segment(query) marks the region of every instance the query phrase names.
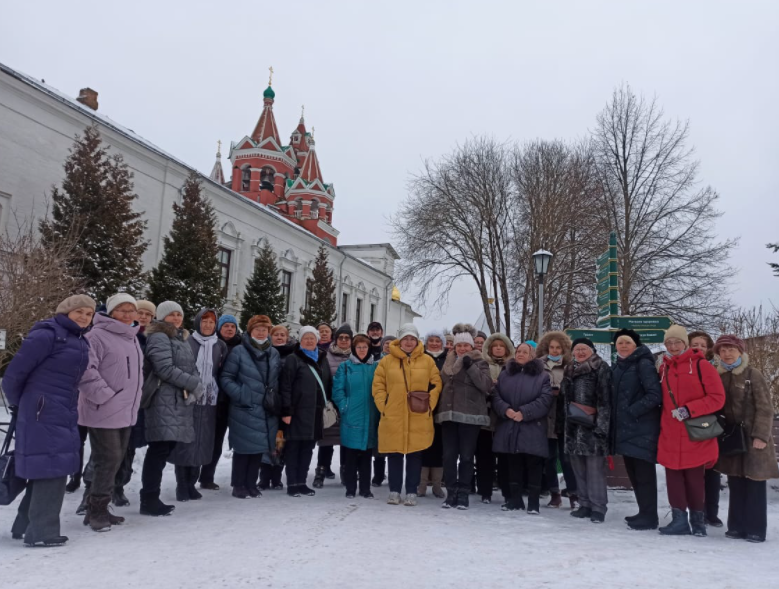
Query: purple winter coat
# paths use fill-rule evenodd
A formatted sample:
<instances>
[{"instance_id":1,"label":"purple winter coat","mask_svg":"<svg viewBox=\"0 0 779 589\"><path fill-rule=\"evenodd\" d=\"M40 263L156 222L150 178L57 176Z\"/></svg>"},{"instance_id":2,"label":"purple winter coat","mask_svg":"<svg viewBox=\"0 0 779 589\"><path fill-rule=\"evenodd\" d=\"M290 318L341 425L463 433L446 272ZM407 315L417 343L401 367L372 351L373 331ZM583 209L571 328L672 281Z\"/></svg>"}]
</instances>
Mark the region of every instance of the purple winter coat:
<instances>
[{"instance_id":1,"label":"purple winter coat","mask_svg":"<svg viewBox=\"0 0 779 589\"><path fill-rule=\"evenodd\" d=\"M143 381L143 354L137 338L138 326L127 325L104 314L99 314L94 317L92 329L85 336L90 343L89 363L79 385L79 399L78 403L79 425L91 428L114 429L129 427L135 425L137 418Z\"/></svg>"},{"instance_id":2,"label":"purple winter coat","mask_svg":"<svg viewBox=\"0 0 779 589\"><path fill-rule=\"evenodd\" d=\"M10 404L19 406L15 447L16 473L19 477L34 480L63 477L78 471L80 462L80 440L78 430L78 384L87 366L89 353L89 344L83 336L85 331L63 313L35 324L7 369L3 378L3 388Z\"/></svg>"},{"instance_id":3,"label":"purple winter coat","mask_svg":"<svg viewBox=\"0 0 779 589\"><path fill-rule=\"evenodd\" d=\"M500 419L494 435L493 448L494 452L511 454L524 453L548 458L547 417L552 401L550 379L541 360L535 359L521 365L512 359L507 364L505 370L501 372L492 394L492 407ZM508 409L521 412L524 420L519 422L506 418L505 414Z\"/></svg>"}]
</instances>

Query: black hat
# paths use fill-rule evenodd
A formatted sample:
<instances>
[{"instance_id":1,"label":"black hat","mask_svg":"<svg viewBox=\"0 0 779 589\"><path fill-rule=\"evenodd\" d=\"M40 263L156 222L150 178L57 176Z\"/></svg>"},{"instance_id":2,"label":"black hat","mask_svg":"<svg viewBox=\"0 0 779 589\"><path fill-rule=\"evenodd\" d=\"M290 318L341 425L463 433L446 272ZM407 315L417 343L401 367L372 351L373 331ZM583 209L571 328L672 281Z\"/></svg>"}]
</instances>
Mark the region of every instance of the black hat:
<instances>
[{"instance_id":1,"label":"black hat","mask_svg":"<svg viewBox=\"0 0 779 589\"><path fill-rule=\"evenodd\" d=\"M352 329L348 323L343 323L335 332L333 338L335 340L337 340L339 336L344 334L349 336L351 340L355 336Z\"/></svg>"},{"instance_id":2,"label":"black hat","mask_svg":"<svg viewBox=\"0 0 779 589\"><path fill-rule=\"evenodd\" d=\"M484 339L485 340L487 339L487 335L482 331L478 331L476 337L480 337Z\"/></svg>"},{"instance_id":3,"label":"black hat","mask_svg":"<svg viewBox=\"0 0 779 589\"><path fill-rule=\"evenodd\" d=\"M367 328L367 331L371 331L373 329L379 329L383 331L382 323L375 321L369 324Z\"/></svg>"},{"instance_id":4,"label":"black hat","mask_svg":"<svg viewBox=\"0 0 779 589\"><path fill-rule=\"evenodd\" d=\"M640 335L636 331L629 329L621 329L615 333L613 339L615 344L620 336L626 336L633 340L637 347L642 345Z\"/></svg>"},{"instance_id":5,"label":"black hat","mask_svg":"<svg viewBox=\"0 0 779 589\"><path fill-rule=\"evenodd\" d=\"M571 349L575 348L577 345L581 344L589 346L593 351L596 351L595 347L593 343L589 338L582 337L575 339L572 343L572 345Z\"/></svg>"}]
</instances>

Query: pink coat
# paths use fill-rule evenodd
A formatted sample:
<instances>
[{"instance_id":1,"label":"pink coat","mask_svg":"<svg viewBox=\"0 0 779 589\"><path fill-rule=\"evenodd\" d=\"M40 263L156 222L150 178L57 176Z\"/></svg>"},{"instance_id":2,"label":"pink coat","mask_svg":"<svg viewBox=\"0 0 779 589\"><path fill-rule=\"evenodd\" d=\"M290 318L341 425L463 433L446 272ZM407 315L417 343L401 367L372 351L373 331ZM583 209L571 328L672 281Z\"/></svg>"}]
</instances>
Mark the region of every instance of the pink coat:
<instances>
[{"instance_id":1,"label":"pink coat","mask_svg":"<svg viewBox=\"0 0 779 589\"><path fill-rule=\"evenodd\" d=\"M94 428L116 429L133 426L137 419L143 381L143 354L136 337L139 328L124 324L103 314L99 314L94 317L93 327L85 336L90 345L88 366L79 384L78 421L79 425Z\"/></svg>"}]
</instances>

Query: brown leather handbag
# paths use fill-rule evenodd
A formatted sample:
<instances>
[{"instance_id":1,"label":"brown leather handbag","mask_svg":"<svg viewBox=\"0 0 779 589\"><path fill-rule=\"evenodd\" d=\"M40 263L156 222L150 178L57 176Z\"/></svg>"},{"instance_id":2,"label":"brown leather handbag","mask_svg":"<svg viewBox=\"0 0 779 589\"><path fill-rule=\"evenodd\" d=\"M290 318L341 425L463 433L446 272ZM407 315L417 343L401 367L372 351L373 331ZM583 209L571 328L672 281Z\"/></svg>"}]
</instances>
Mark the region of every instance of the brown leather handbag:
<instances>
[{"instance_id":1,"label":"brown leather handbag","mask_svg":"<svg viewBox=\"0 0 779 589\"><path fill-rule=\"evenodd\" d=\"M430 412L430 393L426 391L409 391L409 388L403 364L403 360L400 360L400 366L404 377L404 381L407 392L407 401L409 409L411 412L423 414Z\"/></svg>"}]
</instances>

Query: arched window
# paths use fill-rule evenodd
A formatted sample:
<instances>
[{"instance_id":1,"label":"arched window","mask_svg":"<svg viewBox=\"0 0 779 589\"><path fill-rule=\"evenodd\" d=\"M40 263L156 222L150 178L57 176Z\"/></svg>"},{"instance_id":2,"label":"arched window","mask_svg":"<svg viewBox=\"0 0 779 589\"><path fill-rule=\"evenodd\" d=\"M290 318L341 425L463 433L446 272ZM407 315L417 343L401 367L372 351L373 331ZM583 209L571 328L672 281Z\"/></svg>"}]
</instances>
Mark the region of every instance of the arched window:
<instances>
[{"instance_id":1,"label":"arched window","mask_svg":"<svg viewBox=\"0 0 779 589\"><path fill-rule=\"evenodd\" d=\"M271 166L266 166L262 168L260 178L261 183L261 187L272 191L273 189L275 177L275 171Z\"/></svg>"},{"instance_id":2,"label":"arched window","mask_svg":"<svg viewBox=\"0 0 779 589\"><path fill-rule=\"evenodd\" d=\"M241 176L242 180L241 185L241 191L249 191L251 183L251 167L247 163L242 169Z\"/></svg>"},{"instance_id":3,"label":"arched window","mask_svg":"<svg viewBox=\"0 0 779 589\"><path fill-rule=\"evenodd\" d=\"M310 218L313 219L318 219L319 217L319 202L316 198L311 201L310 210Z\"/></svg>"}]
</instances>

